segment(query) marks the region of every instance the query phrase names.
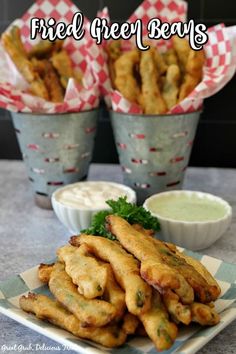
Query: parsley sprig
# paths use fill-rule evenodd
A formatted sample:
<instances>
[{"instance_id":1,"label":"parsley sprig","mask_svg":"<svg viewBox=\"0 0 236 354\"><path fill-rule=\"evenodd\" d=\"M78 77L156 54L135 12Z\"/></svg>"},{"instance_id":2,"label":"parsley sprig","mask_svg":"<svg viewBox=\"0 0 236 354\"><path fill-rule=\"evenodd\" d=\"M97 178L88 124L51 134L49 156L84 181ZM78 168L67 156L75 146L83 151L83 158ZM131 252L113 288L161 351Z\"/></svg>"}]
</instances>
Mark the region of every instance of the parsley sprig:
<instances>
[{"instance_id":1,"label":"parsley sprig","mask_svg":"<svg viewBox=\"0 0 236 354\"><path fill-rule=\"evenodd\" d=\"M152 216L150 212L145 209L141 206L137 206L134 204L127 202L127 197L120 197L117 201L113 200L105 201L111 209L106 211L101 211L94 215L92 219L91 227L87 229L81 231L82 233L100 236L102 236L112 240L116 239L114 235L106 229L106 216L111 215L116 215L121 217L128 221L131 224L138 224L142 225L146 229L152 229L155 231L160 231L160 225L158 220L156 217Z\"/></svg>"}]
</instances>

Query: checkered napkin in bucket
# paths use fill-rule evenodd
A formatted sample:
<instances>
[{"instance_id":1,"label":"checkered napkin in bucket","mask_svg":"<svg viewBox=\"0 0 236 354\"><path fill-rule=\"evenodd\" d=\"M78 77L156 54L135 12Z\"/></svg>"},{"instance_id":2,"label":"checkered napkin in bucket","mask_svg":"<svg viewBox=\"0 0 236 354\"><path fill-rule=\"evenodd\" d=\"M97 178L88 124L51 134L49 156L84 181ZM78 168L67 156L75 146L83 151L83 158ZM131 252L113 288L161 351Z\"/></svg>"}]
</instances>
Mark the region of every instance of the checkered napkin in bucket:
<instances>
[{"instance_id":1,"label":"checkered napkin in bucket","mask_svg":"<svg viewBox=\"0 0 236 354\"><path fill-rule=\"evenodd\" d=\"M37 275L37 266L5 281L0 284L0 312L28 327L80 353L93 354L102 354L106 353L117 354L153 354L157 353L152 343L149 339L143 337L130 339L125 345L120 348L114 349L107 349L91 342L82 340L75 337L67 332L40 320L33 316L26 313L19 309L19 297L24 294L25 295L30 291L36 293L50 295L48 288L39 281ZM188 251L184 251L202 262L218 281L222 290L221 297L215 302L216 310L220 313L221 319L220 323L216 326L204 328L196 325L182 328L174 345L170 350L161 352L164 354L176 353L183 354L193 354L208 342L236 318L236 308L235 304L236 298L236 265L226 263L218 259Z\"/></svg>"},{"instance_id":2,"label":"checkered napkin in bucket","mask_svg":"<svg viewBox=\"0 0 236 354\"><path fill-rule=\"evenodd\" d=\"M206 64L204 68L204 75L201 83L197 86L193 92L180 103L171 109L170 114L193 112L201 108L204 98L211 96L223 88L234 75L236 68L235 45L232 45L236 35L234 28L236 26L227 28L222 24L213 27L208 30L209 40L204 47L206 58ZM158 18L163 22L167 22L171 23L179 21L185 22L187 13L187 2L180 0L145 0L129 18L128 22L134 22L138 19L142 19L143 25L143 30L144 38L147 34L147 23L153 18ZM142 113L141 108L138 106L129 102L117 91L112 90L106 63L106 54L104 53L104 62L100 68L107 76L103 78L102 91L106 98L106 102L112 106L112 110L125 113ZM170 45L171 41L157 40L150 41L154 45L158 45L158 49L162 52L166 50ZM124 43L124 48L128 49L135 45L131 40ZM106 46L105 42L102 46Z\"/></svg>"},{"instance_id":3,"label":"checkered napkin in bucket","mask_svg":"<svg viewBox=\"0 0 236 354\"><path fill-rule=\"evenodd\" d=\"M64 47L71 57L74 67L80 69L83 74L83 88L70 78L65 96L64 102L56 104L44 100L38 97L33 96L25 92L28 87L28 85L17 70L0 43L0 107L13 111L44 113L55 113L76 112L88 110L98 107L99 101L99 91L98 84L93 75L90 63L90 54L87 48L89 28L90 24L89 20L85 16L84 21L84 28L87 29L86 34L80 41L76 41L71 37L67 38L65 42ZM70 25L74 14L80 10L69 0L37 0L28 10L21 19L16 20L12 25L17 25L21 30L22 39L27 49L29 49L41 39L39 37L34 41L30 41L30 24L31 18L35 17L47 19L53 17L57 22L62 21Z\"/></svg>"}]
</instances>

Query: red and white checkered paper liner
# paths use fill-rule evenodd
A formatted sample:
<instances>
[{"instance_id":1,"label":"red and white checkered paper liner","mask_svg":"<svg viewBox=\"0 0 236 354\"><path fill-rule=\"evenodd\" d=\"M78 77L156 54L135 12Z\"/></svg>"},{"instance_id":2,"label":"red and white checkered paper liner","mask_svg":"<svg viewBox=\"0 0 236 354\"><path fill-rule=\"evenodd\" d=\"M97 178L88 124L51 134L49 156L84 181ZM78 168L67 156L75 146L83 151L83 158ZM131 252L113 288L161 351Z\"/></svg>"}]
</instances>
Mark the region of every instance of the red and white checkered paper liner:
<instances>
[{"instance_id":1,"label":"red and white checkered paper liner","mask_svg":"<svg viewBox=\"0 0 236 354\"><path fill-rule=\"evenodd\" d=\"M235 26L226 28L221 24L208 29L209 41L204 47L206 58L206 63L204 69L204 73L202 81L188 97L180 103L171 109L170 113L184 113L196 111L201 108L205 98L213 95L226 85L235 73L236 65L235 46L232 44L236 37ZM153 18L158 18L163 22L167 22L171 23L179 21L186 22L187 8L187 2L180 0L145 0L136 10L127 21L134 22L138 19L142 19L143 25L143 30L144 38L147 34L147 23ZM127 101L118 91L112 90L108 72L106 55L104 50L104 65L101 65L100 72L106 73L103 78L102 91L106 98L107 104L112 106L112 110L125 113L143 113L140 107ZM157 41L153 40L151 45L156 45L161 52L165 51L171 45L171 41ZM133 45L133 40L122 42L123 49L130 49ZM102 45L106 46L107 42Z\"/></svg>"},{"instance_id":2,"label":"red and white checkered paper liner","mask_svg":"<svg viewBox=\"0 0 236 354\"><path fill-rule=\"evenodd\" d=\"M88 51L89 31L90 23L86 16L84 19L84 27L86 31L85 37L78 42L71 37L67 38L65 42L64 47L71 57L74 67L80 69L83 74L83 88L70 78L65 96L64 102L60 103L52 103L38 97L26 93L28 85L16 68L0 43L0 106L11 111L43 113L47 113L51 114L55 113L78 112L95 108L99 106L99 95L100 95L98 83L95 78L90 63L90 54ZM73 15L80 10L69 0L38 0L31 6L21 19L17 20L12 23L19 26L21 30L22 39L27 49L29 49L41 39L39 37L34 41L30 40L30 20L34 17L42 18L46 19L52 17L57 21L62 21L68 24L72 22Z\"/></svg>"}]
</instances>

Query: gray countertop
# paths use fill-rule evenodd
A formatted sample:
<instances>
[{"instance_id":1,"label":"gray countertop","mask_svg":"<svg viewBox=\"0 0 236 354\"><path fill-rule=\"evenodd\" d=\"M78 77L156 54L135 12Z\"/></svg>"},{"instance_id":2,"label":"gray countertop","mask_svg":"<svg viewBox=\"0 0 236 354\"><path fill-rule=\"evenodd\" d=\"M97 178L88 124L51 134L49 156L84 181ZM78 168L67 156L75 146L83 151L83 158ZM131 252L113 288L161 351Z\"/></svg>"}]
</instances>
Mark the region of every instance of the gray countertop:
<instances>
[{"instance_id":1,"label":"gray countertop","mask_svg":"<svg viewBox=\"0 0 236 354\"><path fill-rule=\"evenodd\" d=\"M58 247L66 243L70 235L57 219L53 212L40 209L34 205L32 194L23 163L14 161L0 161L0 281L19 273L38 264L53 258ZM186 189L205 191L223 197L233 206L233 220L230 228L225 235L212 246L204 251L205 254L216 257L228 262L236 263L236 170L229 169L199 168L189 168L186 175L184 187ZM56 343L4 316L0 315L0 352L4 352L1 348L2 344L8 347L16 345L28 346L31 342L33 346L37 344L55 347ZM230 354L236 353L236 320L215 338L198 353L204 354L219 353ZM91 165L89 179L104 180L111 180L117 182L122 182L120 167L112 165ZM9 349L6 353L16 353L14 349ZM40 350L36 353L45 353L45 350ZM58 352L51 349L50 353ZM73 350L66 353L74 354Z\"/></svg>"}]
</instances>

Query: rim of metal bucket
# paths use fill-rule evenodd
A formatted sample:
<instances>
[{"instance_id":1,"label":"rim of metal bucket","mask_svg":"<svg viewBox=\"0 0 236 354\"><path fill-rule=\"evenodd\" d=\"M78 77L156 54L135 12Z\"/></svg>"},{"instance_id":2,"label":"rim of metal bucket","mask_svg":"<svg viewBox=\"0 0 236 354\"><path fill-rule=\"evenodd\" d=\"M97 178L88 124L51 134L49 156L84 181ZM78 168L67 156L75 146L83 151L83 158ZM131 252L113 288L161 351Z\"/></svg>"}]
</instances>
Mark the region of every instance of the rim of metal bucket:
<instances>
[{"instance_id":1,"label":"rim of metal bucket","mask_svg":"<svg viewBox=\"0 0 236 354\"><path fill-rule=\"evenodd\" d=\"M44 116L46 115L51 116L62 116L68 114L74 114L83 113L87 113L95 111L97 111L101 108L99 107L92 109L83 111L75 112L71 112L55 113L43 113L27 112L18 112L10 111L10 113L12 113L22 115L27 115Z\"/></svg>"},{"instance_id":2,"label":"rim of metal bucket","mask_svg":"<svg viewBox=\"0 0 236 354\"><path fill-rule=\"evenodd\" d=\"M127 113L115 111L111 109L109 109L110 114L111 113L115 113L118 114L122 116L131 116L142 117L146 119L148 118L161 117L177 116L184 115L189 115L197 113L201 113L200 114L203 112L203 108L200 109L192 112L180 113L176 113L158 114L152 114L134 113Z\"/></svg>"}]
</instances>

